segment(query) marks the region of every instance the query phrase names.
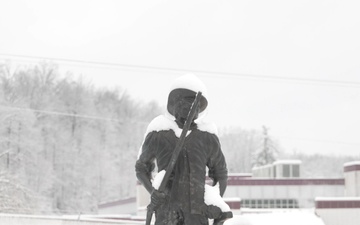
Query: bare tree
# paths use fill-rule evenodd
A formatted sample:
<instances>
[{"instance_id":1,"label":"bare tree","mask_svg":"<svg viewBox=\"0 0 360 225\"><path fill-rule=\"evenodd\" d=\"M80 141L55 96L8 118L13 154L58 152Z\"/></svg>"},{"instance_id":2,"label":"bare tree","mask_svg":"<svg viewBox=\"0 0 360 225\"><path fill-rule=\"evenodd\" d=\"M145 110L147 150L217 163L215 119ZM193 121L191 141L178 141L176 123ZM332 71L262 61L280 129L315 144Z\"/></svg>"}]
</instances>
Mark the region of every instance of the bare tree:
<instances>
[{"instance_id":1,"label":"bare tree","mask_svg":"<svg viewBox=\"0 0 360 225\"><path fill-rule=\"evenodd\" d=\"M269 164L273 163L276 159L276 156L279 151L278 150L277 145L269 135L268 131L269 129L268 127L264 126L263 125L263 130L262 134L263 134L262 142L262 146L261 150L256 153L255 157L255 161L254 165L256 166L260 166Z\"/></svg>"},{"instance_id":2,"label":"bare tree","mask_svg":"<svg viewBox=\"0 0 360 225\"><path fill-rule=\"evenodd\" d=\"M26 189L27 196L34 196L18 199L24 205L36 204L31 209L42 212L49 211L61 213L88 212L95 212L99 202L119 199L127 197L135 196L135 182L134 166L138 150L142 142L143 134L150 119L160 113L160 107L153 103L140 103L135 101L120 88L109 90L97 90L91 85L81 80L75 80L70 76L60 79L57 65L41 63L36 66L12 70L6 65L0 67L0 126L0 173L4 174L12 181L5 183L3 178L3 187L9 187L13 184ZM11 202L11 197L5 201Z\"/></svg>"}]
</instances>

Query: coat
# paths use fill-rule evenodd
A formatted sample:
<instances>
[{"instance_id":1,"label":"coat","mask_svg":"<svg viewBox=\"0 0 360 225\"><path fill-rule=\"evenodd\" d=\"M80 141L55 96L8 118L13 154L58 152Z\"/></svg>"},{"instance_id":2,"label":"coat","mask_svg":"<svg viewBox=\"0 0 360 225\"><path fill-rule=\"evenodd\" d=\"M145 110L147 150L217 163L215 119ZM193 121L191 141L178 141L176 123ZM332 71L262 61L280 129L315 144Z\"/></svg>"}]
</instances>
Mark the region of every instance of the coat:
<instances>
[{"instance_id":1,"label":"coat","mask_svg":"<svg viewBox=\"0 0 360 225\"><path fill-rule=\"evenodd\" d=\"M216 134L201 130L195 125L185 139L183 147L178 157L176 164L165 191L167 193L169 200L168 202L181 208L182 211L194 214L201 214L201 208L204 204L204 187L206 179L206 173L208 167L210 177L217 181L227 179L227 169L225 159L220 146L219 140ZM155 161L159 171L166 169L178 140L175 129L160 129L148 132L143 143L139 157L136 163L136 173L143 173L149 176L154 167Z\"/></svg>"}]
</instances>

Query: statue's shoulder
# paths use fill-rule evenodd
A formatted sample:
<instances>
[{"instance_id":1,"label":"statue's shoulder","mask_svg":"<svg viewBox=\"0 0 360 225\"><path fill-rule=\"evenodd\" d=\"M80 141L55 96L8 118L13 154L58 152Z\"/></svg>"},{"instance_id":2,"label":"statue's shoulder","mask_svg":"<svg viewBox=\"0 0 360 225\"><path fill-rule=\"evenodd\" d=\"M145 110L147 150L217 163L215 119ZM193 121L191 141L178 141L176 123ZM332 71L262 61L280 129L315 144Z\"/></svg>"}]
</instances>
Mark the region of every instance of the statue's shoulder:
<instances>
[{"instance_id":1,"label":"statue's shoulder","mask_svg":"<svg viewBox=\"0 0 360 225\"><path fill-rule=\"evenodd\" d=\"M177 125L174 121L167 117L163 115L158 115L160 116L155 117L149 124L146 131L146 135L149 133L153 132L157 132L170 130L174 130L178 129Z\"/></svg>"},{"instance_id":2,"label":"statue's shoulder","mask_svg":"<svg viewBox=\"0 0 360 225\"><path fill-rule=\"evenodd\" d=\"M218 130L216 125L215 124L215 123L204 121L200 121L202 122L197 123L198 129L201 131L206 132L212 134L216 136L218 135Z\"/></svg>"},{"instance_id":3,"label":"statue's shoulder","mask_svg":"<svg viewBox=\"0 0 360 225\"><path fill-rule=\"evenodd\" d=\"M145 136L151 132L170 131L170 130L174 131L175 135L179 138L182 130L179 128L174 120L165 115L160 115L156 117L149 123L149 124L147 128ZM198 130L217 136L218 135L218 131L217 127L214 123L206 121L197 121L197 126Z\"/></svg>"}]
</instances>

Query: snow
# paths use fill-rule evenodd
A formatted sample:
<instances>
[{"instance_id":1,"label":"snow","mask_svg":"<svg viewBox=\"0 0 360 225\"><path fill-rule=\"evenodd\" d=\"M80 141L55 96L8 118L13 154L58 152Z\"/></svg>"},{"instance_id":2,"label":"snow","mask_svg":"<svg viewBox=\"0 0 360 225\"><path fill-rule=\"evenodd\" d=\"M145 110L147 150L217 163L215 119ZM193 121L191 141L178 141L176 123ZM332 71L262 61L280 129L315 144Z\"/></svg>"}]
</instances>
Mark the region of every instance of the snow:
<instances>
[{"instance_id":1,"label":"snow","mask_svg":"<svg viewBox=\"0 0 360 225\"><path fill-rule=\"evenodd\" d=\"M160 115L156 117L150 122L144 135L144 139L150 133L155 131L156 132L162 131L173 130L176 136L176 137L180 138L182 131L175 122L175 118L166 110L164 115ZM192 74L188 74L177 78L171 86L170 91L179 88L185 88L196 92L201 91L203 96L207 99L207 91L206 87L202 81ZM199 130L213 134L217 135L218 133L217 126L213 123L206 121L207 110L205 109L199 116L195 121ZM141 151L141 147L138 154L138 159L142 150ZM189 130L186 136L190 134L192 130Z\"/></svg>"},{"instance_id":2,"label":"snow","mask_svg":"<svg viewBox=\"0 0 360 225\"><path fill-rule=\"evenodd\" d=\"M229 176L245 177L251 177L252 175L252 173L230 173Z\"/></svg>"},{"instance_id":3,"label":"snow","mask_svg":"<svg viewBox=\"0 0 360 225\"><path fill-rule=\"evenodd\" d=\"M197 93L197 92L201 91L203 96L207 99L207 89L205 85L199 78L192 74L187 74L182 76L181 76L174 80L174 81L170 87L169 93L175 89L182 88L186 89L191 90ZM182 131L175 122L175 118L166 110L165 115L161 115L153 119L150 123L145 133L145 138L148 133L153 131L174 130L176 137L180 137ZM215 124L207 122L205 118L207 114L207 110L205 110L199 114L199 118L195 121L197 124L199 130L207 132L214 134L217 134L217 128ZM191 131L186 134L188 135Z\"/></svg>"},{"instance_id":4,"label":"snow","mask_svg":"<svg viewBox=\"0 0 360 225\"><path fill-rule=\"evenodd\" d=\"M245 213L241 215L234 215L234 218L227 220L223 225L325 225L321 218L317 217L313 211L314 210L271 210L271 211L260 213Z\"/></svg>"},{"instance_id":5,"label":"snow","mask_svg":"<svg viewBox=\"0 0 360 225\"><path fill-rule=\"evenodd\" d=\"M351 161L353 162L348 162L344 164L344 168L345 167L356 165L360 165L360 161Z\"/></svg>"},{"instance_id":6,"label":"snow","mask_svg":"<svg viewBox=\"0 0 360 225\"><path fill-rule=\"evenodd\" d=\"M227 197L223 199L228 202L234 202L235 201L240 202L241 200L241 198L239 197Z\"/></svg>"},{"instance_id":7,"label":"snow","mask_svg":"<svg viewBox=\"0 0 360 225\"><path fill-rule=\"evenodd\" d=\"M226 212L231 211L230 208L224 200L220 195L220 191L218 183L216 186L212 186L205 184L205 189L204 198L205 204L218 206L222 211L222 212ZM165 170L163 170L156 174L152 182L153 187L157 190L159 187L165 175Z\"/></svg>"},{"instance_id":8,"label":"snow","mask_svg":"<svg viewBox=\"0 0 360 225\"><path fill-rule=\"evenodd\" d=\"M208 98L207 89L205 85L198 77L193 74L186 74L182 76L181 76L174 80L170 87L169 94L172 90L180 88L191 90L197 93L198 91L202 92L202 96L205 97L208 101ZM208 125L208 123L204 121L206 117L208 110L205 109L204 111L200 113L198 117L195 121L198 125L199 128L199 124L202 124L202 126ZM166 109L165 114L165 116L171 120L175 120L174 116L172 116ZM202 129L208 130L210 133L214 133L217 134L217 129L213 130L214 126L211 126L211 132L207 126Z\"/></svg>"},{"instance_id":9,"label":"snow","mask_svg":"<svg viewBox=\"0 0 360 225\"><path fill-rule=\"evenodd\" d=\"M28 215L4 214L0 214L0 225L117 225L121 224L125 225L136 224L145 224L141 221L132 221L116 219L98 219L94 216L89 216L85 218L79 217L79 215L67 216L50 216Z\"/></svg>"},{"instance_id":10,"label":"snow","mask_svg":"<svg viewBox=\"0 0 360 225\"><path fill-rule=\"evenodd\" d=\"M156 131L156 132L169 130L173 130L178 138L181 136L182 129L178 127L175 121L171 118L170 118L166 115L159 115L150 122L145 133L145 136L151 132ZM215 124L207 122L203 120L196 120L198 127L199 130L210 133L215 134L217 134L217 128ZM188 136L191 132L191 131L190 129L187 134Z\"/></svg>"},{"instance_id":11,"label":"snow","mask_svg":"<svg viewBox=\"0 0 360 225\"><path fill-rule=\"evenodd\" d=\"M227 220L224 225L270 225L274 224L279 225L289 225L287 224L296 225L324 225L323 221L318 217L317 217L313 211L295 210L269 210L264 213L244 213L240 215L234 215L234 218ZM174 131L177 137L180 137L182 131L174 121L174 117L167 112L166 111L165 115L161 115L152 120L146 131L145 136L151 132L155 131L172 130ZM195 75L186 75L177 79L171 87L171 90L178 88L186 88L195 92L202 91L205 97L207 94L206 88L203 84ZM217 205L223 212L230 211L230 207L226 203L220 195L218 185L213 187L214 186L205 185L205 190L204 197L206 205ZM205 121L202 116L196 121L198 125L198 129L204 131L215 134L217 134L217 128L213 123L201 122ZM161 170L153 179L152 184L155 189L158 189L165 174L165 170ZM300 164L301 160L279 160L273 164Z\"/></svg>"},{"instance_id":12,"label":"snow","mask_svg":"<svg viewBox=\"0 0 360 225\"><path fill-rule=\"evenodd\" d=\"M274 165L272 164L268 164L260 166L255 166L251 169L254 170L267 168L270 168Z\"/></svg>"},{"instance_id":13,"label":"snow","mask_svg":"<svg viewBox=\"0 0 360 225\"><path fill-rule=\"evenodd\" d=\"M360 197L317 197L316 196L315 201L360 201Z\"/></svg>"},{"instance_id":14,"label":"snow","mask_svg":"<svg viewBox=\"0 0 360 225\"><path fill-rule=\"evenodd\" d=\"M278 160L273 163L274 165L281 164L300 164L302 163L301 160Z\"/></svg>"},{"instance_id":15,"label":"snow","mask_svg":"<svg viewBox=\"0 0 360 225\"><path fill-rule=\"evenodd\" d=\"M164 177L166 172L165 170L161 170L158 174L156 174L152 182L152 185L157 191L158 189L159 188L162 181Z\"/></svg>"},{"instance_id":16,"label":"snow","mask_svg":"<svg viewBox=\"0 0 360 225\"><path fill-rule=\"evenodd\" d=\"M199 120L201 119L194 121L197 123L198 127L199 130L210 133L217 135L218 133L217 126L213 123L207 122L203 120Z\"/></svg>"},{"instance_id":17,"label":"snow","mask_svg":"<svg viewBox=\"0 0 360 225\"><path fill-rule=\"evenodd\" d=\"M217 185L213 186L207 185L206 183L205 188L204 200L206 205L213 205L218 206L221 210L222 212L226 212L231 211L229 206L225 203L224 199L220 196L220 192L219 185L217 182Z\"/></svg>"},{"instance_id":18,"label":"snow","mask_svg":"<svg viewBox=\"0 0 360 225\"><path fill-rule=\"evenodd\" d=\"M173 130L178 138L181 136L182 129L179 128L174 120L172 120L169 118L163 115L159 115L151 121L145 133L145 137L150 133L154 131L158 132L160 131ZM187 136L190 132L192 131L188 131Z\"/></svg>"},{"instance_id":19,"label":"snow","mask_svg":"<svg viewBox=\"0 0 360 225\"><path fill-rule=\"evenodd\" d=\"M181 76L174 80L174 81L170 87L170 91L180 88L182 88L194 91L195 92L201 91L203 96L206 98L207 98L207 89L203 82L196 76L193 74L186 74L182 76Z\"/></svg>"},{"instance_id":20,"label":"snow","mask_svg":"<svg viewBox=\"0 0 360 225\"><path fill-rule=\"evenodd\" d=\"M260 211L244 211L242 215L234 215L234 218L227 220L223 225L325 225L323 221L318 217L315 214L313 210L296 210L271 210L259 212ZM40 216L18 215L8 215L0 214L0 224L12 225L61 225L80 225L119 224L144 224L144 222L136 221L127 221L102 219L96 219L84 218L79 221L73 219L47 216L38 217Z\"/></svg>"}]
</instances>

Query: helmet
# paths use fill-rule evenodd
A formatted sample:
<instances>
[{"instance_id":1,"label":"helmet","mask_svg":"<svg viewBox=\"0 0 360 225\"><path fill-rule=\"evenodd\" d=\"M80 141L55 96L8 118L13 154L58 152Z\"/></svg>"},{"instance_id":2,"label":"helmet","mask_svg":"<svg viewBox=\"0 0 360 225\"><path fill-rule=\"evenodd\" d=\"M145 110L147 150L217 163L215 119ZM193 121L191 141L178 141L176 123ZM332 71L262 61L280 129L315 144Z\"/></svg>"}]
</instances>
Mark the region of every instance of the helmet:
<instances>
[{"instance_id":1,"label":"helmet","mask_svg":"<svg viewBox=\"0 0 360 225\"><path fill-rule=\"evenodd\" d=\"M167 104L167 111L173 116L175 104L178 101L182 98L187 97L195 97L198 91L202 92L202 95L200 101L200 108L199 106L200 111L199 113L203 112L206 108L208 104L207 97L207 91L205 86L202 81L192 74L187 74L176 79L171 86Z\"/></svg>"}]
</instances>

